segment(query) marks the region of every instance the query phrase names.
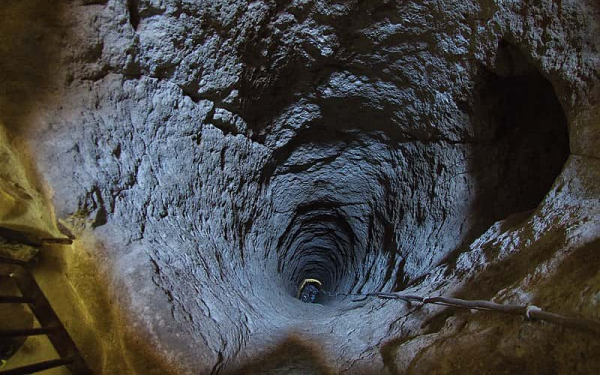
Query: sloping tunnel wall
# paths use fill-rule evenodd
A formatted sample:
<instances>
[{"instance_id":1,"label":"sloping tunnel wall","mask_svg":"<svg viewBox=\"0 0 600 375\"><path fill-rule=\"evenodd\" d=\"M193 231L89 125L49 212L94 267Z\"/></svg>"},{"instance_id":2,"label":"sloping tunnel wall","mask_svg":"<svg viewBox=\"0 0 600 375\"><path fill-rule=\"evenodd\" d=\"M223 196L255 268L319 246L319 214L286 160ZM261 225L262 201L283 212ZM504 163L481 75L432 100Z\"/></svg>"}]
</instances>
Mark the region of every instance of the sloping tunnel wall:
<instances>
[{"instance_id":1,"label":"sloping tunnel wall","mask_svg":"<svg viewBox=\"0 0 600 375\"><path fill-rule=\"evenodd\" d=\"M13 115L23 90L4 90L1 114L15 145L26 144L55 219L43 219L77 240L60 264L86 320L71 325L73 332L96 332L96 341L84 339L82 350L98 373L459 373L466 368L475 371L485 363L490 372L518 371L543 373L550 368L592 371L600 366L593 354L599 343L578 334L507 318L371 299L359 302L340 295L307 305L296 298L301 281L316 277L331 294L402 291L423 295L432 293L541 305L598 319L598 273L569 271L585 264L600 265L596 255L599 220L598 161L600 79L599 6L595 1L519 3L484 1L335 1L230 1L128 0L60 2L45 27L58 48L47 51L49 76L40 95L29 97L25 114ZM6 1L1 7L27 24L37 16L19 8L27 2ZM3 62L10 67L33 56ZM586 353L583 365L573 353ZM47 46L41 38L28 43ZM16 47L3 52L10 57Z\"/></svg>"}]
</instances>

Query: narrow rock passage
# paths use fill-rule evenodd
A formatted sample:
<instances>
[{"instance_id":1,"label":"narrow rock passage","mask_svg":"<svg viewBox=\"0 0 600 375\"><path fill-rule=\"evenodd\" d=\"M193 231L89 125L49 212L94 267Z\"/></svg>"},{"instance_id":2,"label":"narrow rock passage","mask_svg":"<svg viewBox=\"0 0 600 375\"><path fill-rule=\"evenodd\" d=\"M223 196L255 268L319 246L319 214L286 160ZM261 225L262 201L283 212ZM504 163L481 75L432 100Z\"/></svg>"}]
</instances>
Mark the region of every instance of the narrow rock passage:
<instances>
[{"instance_id":1,"label":"narrow rock passage","mask_svg":"<svg viewBox=\"0 0 600 375\"><path fill-rule=\"evenodd\" d=\"M551 368L584 372L600 368L595 341L545 326L533 333L519 321L434 306L419 307L396 301L364 300L329 295L306 304L298 297L304 279L317 279L330 294L405 291L425 295L432 293L526 304L537 303L598 319L598 275L591 271L578 274L576 265L600 264L595 254L600 218L598 151L600 84L599 6L595 1L526 3L489 1L283 1L80 0L58 4L45 38L59 41L44 71L54 72L42 95L31 98L22 114L6 111L22 99L21 84L4 83L0 112L12 135L31 149L31 161L49 193L58 228L77 239L64 261L65 272L87 318L73 329L97 331L100 344L90 351L90 365L100 373L162 374L233 373L449 373L485 371L542 373ZM11 0L0 8L31 24L33 15ZM35 54L1 64L15 68L20 60L35 61ZM574 353L582 353L588 359L581 365ZM46 41L27 41L32 50ZM7 36L17 36L19 29L7 29ZM35 0L20 0L35 7Z\"/></svg>"}]
</instances>

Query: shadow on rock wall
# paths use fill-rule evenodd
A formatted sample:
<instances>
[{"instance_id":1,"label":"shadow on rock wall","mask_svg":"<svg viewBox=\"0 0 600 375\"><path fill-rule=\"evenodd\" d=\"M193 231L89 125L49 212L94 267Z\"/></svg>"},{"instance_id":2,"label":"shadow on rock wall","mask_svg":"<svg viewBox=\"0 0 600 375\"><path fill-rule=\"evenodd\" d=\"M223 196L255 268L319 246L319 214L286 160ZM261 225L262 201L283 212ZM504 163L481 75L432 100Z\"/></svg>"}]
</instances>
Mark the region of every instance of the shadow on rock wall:
<instances>
[{"instance_id":1,"label":"shadow on rock wall","mask_svg":"<svg viewBox=\"0 0 600 375\"><path fill-rule=\"evenodd\" d=\"M24 118L36 110L37 106L49 95L49 90L55 74L52 70L52 66L58 60L59 43L61 36L61 17L62 1L28 0L5 0L0 3L0 58L0 116L7 128L12 131L22 130L26 122Z\"/></svg>"}]
</instances>

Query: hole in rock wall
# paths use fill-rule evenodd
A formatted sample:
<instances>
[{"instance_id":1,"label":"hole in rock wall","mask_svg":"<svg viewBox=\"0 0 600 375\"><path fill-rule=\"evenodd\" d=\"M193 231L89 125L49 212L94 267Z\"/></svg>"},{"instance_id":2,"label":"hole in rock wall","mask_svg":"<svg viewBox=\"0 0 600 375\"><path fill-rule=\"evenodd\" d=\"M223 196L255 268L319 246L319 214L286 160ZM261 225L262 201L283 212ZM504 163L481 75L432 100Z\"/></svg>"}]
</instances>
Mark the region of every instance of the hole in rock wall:
<instances>
[{"instance_id":1,"label":"hole in rock wall","mask_svg":"<svg viewBox=\"0 0 600 375\"><path fill-rule=\"evenodd\" d=\"M567 120L560 103L551 84L533 65L529 63L516 47L501 40L498 48L495 72L482 69L482 82L475 103L476 129L482 133L482 137L495 146L493 150L481 150L480 153L492 152L497 162L496 170L498 186L483 193L484 210L488 211L492 222L505 218L508 214L534 210L546 194L560 172L569 154L569 142Z\"/></svg>"}]
</instances>

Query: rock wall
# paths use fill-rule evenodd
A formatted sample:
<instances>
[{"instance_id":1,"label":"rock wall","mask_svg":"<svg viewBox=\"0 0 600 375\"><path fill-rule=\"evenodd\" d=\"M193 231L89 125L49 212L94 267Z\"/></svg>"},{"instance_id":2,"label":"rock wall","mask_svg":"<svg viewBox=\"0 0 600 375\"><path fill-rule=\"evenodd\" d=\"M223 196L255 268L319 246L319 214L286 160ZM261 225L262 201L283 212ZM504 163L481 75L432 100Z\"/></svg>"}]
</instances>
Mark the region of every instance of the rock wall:
<instances>
[{"instance_id":1,"label":"rock wall","mask_svg":"<svg viewBox=\"0 0 600 375\"><path fill-rule=\"evenodd\" d=\"M50 190L57 219L66 234L77 237L70 275L84 302L99 288L109 296L89 312L91 327L102 314L112 316L97 332L103 343L89 358L98 373L461 373L467 372L591 373L600 368L597 339L542 323L525 323L518 318L371 299L359 303L343 297L328 298L321 304L304 304L295 298L300 281L317 277L332 294L403 290L420 295L442 294L515 303L535 303L549 310L599 319L598 230L600 226L599 154L600 126L600 6L595 0L555 1L295 1L84 0L60 2L42 16L32 11L41 2L10 0L0 6L39 37L8 25L6 35L23 38L27 49L7 48L4 55L21 54L2 63L14 71L17 90L4 90L1 113L10 133L29 144L37 168ZM104 282L86 281L88 272L98 272ZM40 86L18 77L40 77Z\"/></svg>"}]
</instances>

